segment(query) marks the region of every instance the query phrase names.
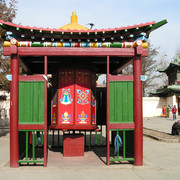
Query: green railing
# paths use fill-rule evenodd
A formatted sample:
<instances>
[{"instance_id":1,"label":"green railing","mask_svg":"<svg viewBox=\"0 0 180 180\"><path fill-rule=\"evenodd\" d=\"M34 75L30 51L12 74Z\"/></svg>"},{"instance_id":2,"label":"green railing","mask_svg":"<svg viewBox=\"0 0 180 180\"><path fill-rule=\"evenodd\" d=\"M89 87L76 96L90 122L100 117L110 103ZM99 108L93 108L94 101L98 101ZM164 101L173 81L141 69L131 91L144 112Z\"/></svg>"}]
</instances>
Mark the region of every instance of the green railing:
<instances>
[{"instance_id":1,"label":"green railing","mask_svg":"<svg viewBox=\"0 0 180 180\"><path fill-rule=\"evenodd\" d=\"M122 140L122 147L120 147L119 152L117 152L116 156L114 155L110 156L114 158L110 158L110 162L121 161L134 161L133 152L133 146L129 147L129 143L130 144L132 145L131 141L133 141L133 129L119 129L117 130L109 130L115 132L116 132L117 135L121 135L120 136ZM130 141L128 140L131 139Z\"/></svg>"},{"instance_id":2,"label":"green railing","mask_svg":"<svg viewBox=\"0 0 180 180\"><path fill-rule=\"evenodd\" d=\"M102 146L106 145L106 127L105 125L99 125L99 132L96 132L90 131L90 146ZM103 141L103 138L105 138L105 141ZM103 129L104 127L105 129Z\"/></svg>"},{"instance_id":3,"label":"green railing","mask_svg":"<svg viewBox=\"0 0 180 180\"><path fill-rule=\"evenodd\" d=\"M49 145L48 143L49 148L54 147L62 147L63 145L63 135L66 134L84 134L85 140L85 145L86 147L101 146L105 146L106 144L106 126L104 125L99 125L99 132L89 131L78 131L80 130L73 131L73 130L65 132L64 133L60 130L49 130L48 134L49 136Z\"/></svg>"},{"instance_id":4,"label":"green railing","mask_svg":"<svg viewBox=\"0 0 180 180\"><path fill-rule=\"evenodd\" d=\"M44 141L44 130L20 130L18 131L24 134L23 136L22 134L18 137L21 138L20 149L20 151L25 149L25 151L21 152L19 161L17 162L20 163L44 163L44 160L39 160L42 159L42 156L40 157L39 158L36 154L36 147L41 147L43 147ZM41 142L38 142L38 137L37 133L39 132L40 134ZM32 133L32 146L31 143L29 142L30 138L30 133ZM43 152L43 148L42 148L42 152ZM44 157L44 154L43 156Z\"/></svg>"}]
</instances>

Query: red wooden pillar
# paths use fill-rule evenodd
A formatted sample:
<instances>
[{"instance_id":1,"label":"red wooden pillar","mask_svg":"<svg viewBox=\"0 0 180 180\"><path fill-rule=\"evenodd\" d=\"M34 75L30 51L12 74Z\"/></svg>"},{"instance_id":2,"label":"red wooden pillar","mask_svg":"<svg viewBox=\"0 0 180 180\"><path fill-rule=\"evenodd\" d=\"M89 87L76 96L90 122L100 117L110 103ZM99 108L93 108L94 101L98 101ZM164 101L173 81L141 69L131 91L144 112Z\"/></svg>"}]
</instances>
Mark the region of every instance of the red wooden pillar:
<instances>
[{"instance_id":1,"label":"red wooden pillar","mask_svg":"<svg viewBox=\"0 0 180 180\"><path fill-rule=\"evenodd\" d=\"M107 56L107 71L106 80L107 94L107 116L106 129L107 137L106 135L107 139L107 155L106 162L108 166L110 163L110 149L109 134L109 56Z\"/></svg>"},{"instance_id":2,"label":"red wooden pillar","mask_svg":"<svg viewBox=\"0 0 180 180\"><path fill-rule=\"evenodd\" d=\"M45 98L44 96L45 100L44 119L44 167L47 167L47 83L49 82L45 81L45 89L44 94ZM47 78L47 56L44 56L44 74Z\"/></svg>"},{"instance_id":3,"label":"red wooden pillar","mask_svg":"<svg viewBox=\"0 0 180 180\"><path fill-rule=\"evenodd\" d=\"M136 54L134 58L133 64L134 68L134 121L135 125L134 136L134 154L135 162L134 162L136 166L142 166L143 164L143 127L142 108L142 84L141 80L142 70L142 58L141 54Z\"/></svg>"},{"instance_id":4,"label":"red wooden pillar","mask_svg":"<svg viewBox=\"0 0 180 180\"><path fill-rule=\"evenodd\" d=\"M19 87L18 89L19 77L19 57L16 55L18 54L12 54L11 57L11 70L12 80L10 84L10 167L15 168L19 166L18 162L19 158L19 147L18 128L18 93Z\"/></svg>"}]
</instances>

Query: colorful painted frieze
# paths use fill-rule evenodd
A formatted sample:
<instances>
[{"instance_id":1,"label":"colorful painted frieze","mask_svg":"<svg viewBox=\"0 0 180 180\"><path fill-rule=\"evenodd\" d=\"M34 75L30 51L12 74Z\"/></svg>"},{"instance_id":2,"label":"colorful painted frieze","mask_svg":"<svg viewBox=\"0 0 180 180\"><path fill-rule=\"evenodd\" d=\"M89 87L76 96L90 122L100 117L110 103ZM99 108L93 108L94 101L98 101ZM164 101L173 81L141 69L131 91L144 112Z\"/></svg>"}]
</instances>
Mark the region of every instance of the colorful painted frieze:
<instances>
[{"instance_id":1,"label":"colorful painted frieze","mask_svg":"<svg viewBox=\"0 0 180 180\"><path fill-rule=\"evenodd\" d=\"M148 44L147 42L143 42L140 38L133 42L113 42L115 43L109 42L40 42L22 41L18 42L17 40L13 38L9 43L9 41L5 41L4 43L4 47L10 47L10 45L15 45L19 47L73 47L90 48L133 48L137 46L142 46L142 47L147 49L148 48Z\"/></svg>"}]
</instances>

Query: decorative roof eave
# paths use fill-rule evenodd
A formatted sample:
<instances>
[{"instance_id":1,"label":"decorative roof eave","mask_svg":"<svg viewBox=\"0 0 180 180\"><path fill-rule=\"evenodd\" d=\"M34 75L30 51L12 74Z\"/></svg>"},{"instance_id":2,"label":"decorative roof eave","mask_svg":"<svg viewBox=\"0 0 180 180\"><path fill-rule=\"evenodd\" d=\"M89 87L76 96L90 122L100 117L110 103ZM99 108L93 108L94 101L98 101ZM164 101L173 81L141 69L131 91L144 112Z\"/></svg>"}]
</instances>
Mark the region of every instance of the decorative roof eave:
<instances>
[{"instance_id":1,"label":"decorative roof eave","mask_svg":"<svg viewBox=\"0 0 180 180\"><path fill-rule=\"evenodd\" d=\"M147 30L151 30L153 29L152 27L155 23L155 21L152 22L142 23L138 25L129 26L131 25L129 25L125 27L123 26L119 28L115 27L117 28L98 29L90 30L92 29L84 30L79 30L73 29L75 30L66 29L68 30L63 29L51 28L33 27L29 26L18 25L14 23L7 22L0 20L0 26L5 26L4 28L2 27L3 29L10 30L10 28L16 28L17 31L24 30L28 30L32 31L33 30L38 31L42 30L40 31L46 31L50 33L51 31L58 32L65 32L69 33L73 32L78 33L80 32L85 33L90 32L88 33L99 32L108 32L116 30L117 31L121 30L125 30L125 29L127 30L135 28L138 28L147 27L147 29ZM167 21L165 20L163 21L166 21L167 24ZM158 24L157 22L156 24ZM166 23L162 23L164 24ZM148 27L146 26L150 26Z\"/></svg>"},{"instance_id":2,"label":"decorative roof eave","mask_svg":"<svg viewBox=\"0 0 180 180\"><path fill-rule=\"evenodd\" d=\"M99 29L89 30L91 29L85 30L72 30L58 29L52 28L54 29L46 28L41 28L26 26L19 25L8 22L3 22L5 21L0 20L0 27L2 38L7 32L11 32L14 37L19 41L27 40L30 39L35 41L37 38L37 41L43 40L56 41L54 40L61 41L59 40L66 41L80 41L107 42L121 42L125 40L126 41L134 41L138 39L143 36L143 38L146 37L147 39L150 32L167 23L166 19L157 23L153 22L142 23L138 25L129 26L117 28ZM6 40L7 38L7 33L6 35ZM145 33L143 34L140 33Z\"/></svg>"},{"instance_id":3,"label":"decorative roof eave","mask_svg":"<svg viewBox=\"0 0 180 180\"><path fill-rule=\"evenodd\" d=\"M174 92L166 88L162 88L164 89L158 89L154 91L151 91L150 94L154 96L163 97L171 96L175 93Z\"/></svg>"},{"instance_id":4,"label":"decorative roof eave","mask_svg":"<svg viewBox=\"0 0 180 180\"><path fill-rule=\"evenodd\" d=\"M154 95L158 95L167 94L168 92L168 91L167 87L163 87L165 88L158 89L150 92L150 94Z\"/></svg>"},{"instance_id":5,"label":"decorative roof eave","mask_svg":"<svg viewBox=\"0 0 180 180\"><path fill-rule=\"evenodd\" d=\"M169 90L177 96L180 96L180 86L178 85L170 85L172 86L168 86L167 89Z\"/></svg>"},{"instance_id":6,"label":"decorative roof eave","mask_svg":"<svg viewBox=\"0 0 180 180\"><path fill-rule=\"evenodd\" d=\"M162 97L162 96L166 96L176 94L178 94L179 96L180 92L180 86L178 85L171 85L164 87L165 88L158 89L154 91L151 91L150 94Z\"/></svg>"},{"instance_id":7,"label":"decorative roof eave","mask_svg":"<svg viewBox=\"0 0 180 180\"><path fill-rule=\"evenodd\" d=\"M158 72L166 73L170 72L173 68L178 67L176 68L180 69L180 65L177 61L178 59L175 60L175 61L170 63L168 67L164 68L162 68L158 69ZM180 62L180 59L179 60Z\"/></svg>"},{"instance_id":8,"label":"decorative roof eave","mask_svg":"<svg viewBox=\"0 0 180 180\"><path fill-rule=\"evenodd\" d=\"M168 89L175 92L179 92L180 94L180 86L178 85L171 85L166 88Z\"/></svg>"}]
</instances>

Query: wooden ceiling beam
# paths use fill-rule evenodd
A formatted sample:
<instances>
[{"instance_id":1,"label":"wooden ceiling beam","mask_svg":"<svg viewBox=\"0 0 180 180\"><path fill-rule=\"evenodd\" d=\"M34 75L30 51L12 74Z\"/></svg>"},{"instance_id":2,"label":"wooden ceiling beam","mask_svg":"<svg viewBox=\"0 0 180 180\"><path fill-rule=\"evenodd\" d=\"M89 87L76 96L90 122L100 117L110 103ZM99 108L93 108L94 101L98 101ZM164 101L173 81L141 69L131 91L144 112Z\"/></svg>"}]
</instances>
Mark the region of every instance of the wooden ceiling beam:
<instances>
[{"instance_id":1,"label":"wooden ceiling beam","mask_svg":"<svg viewBox=\"0 0 180 180\"><path fill-rule=\"evenodd\" d=\"M19 61L21 68L22 66L23 72L23 73L28 74L32 74L31 70L29 69L27 65L23 62L21 58L20 57L20 61Z\"/></svg>"},{"instance_id":2,"label":"wooden ceiling beam","mask_svg":"<svg viewBox=\"0 0 180 180\"><path fill-rule=\"evenodd\" d=\"M115 75L116 74L118 74L125 68L130 64L133 63L133 59L130 60L120 67L111 73Z\"/></svg>"}]
</instances>

